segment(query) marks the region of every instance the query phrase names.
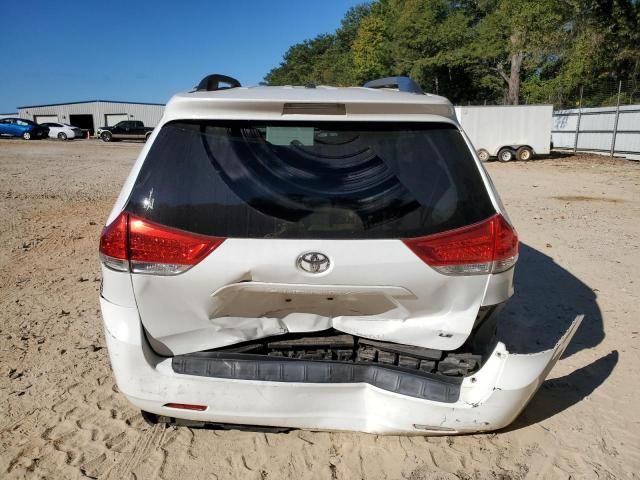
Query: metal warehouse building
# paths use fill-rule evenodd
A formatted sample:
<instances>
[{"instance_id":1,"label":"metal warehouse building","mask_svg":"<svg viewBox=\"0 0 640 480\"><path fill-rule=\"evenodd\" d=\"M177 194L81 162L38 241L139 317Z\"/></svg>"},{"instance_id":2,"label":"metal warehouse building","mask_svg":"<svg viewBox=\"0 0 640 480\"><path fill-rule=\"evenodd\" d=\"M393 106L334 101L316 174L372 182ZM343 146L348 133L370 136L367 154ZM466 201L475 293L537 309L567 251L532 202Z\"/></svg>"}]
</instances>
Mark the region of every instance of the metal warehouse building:
<instances>
[{"instance_id":1,"label":"metal warehouse building","mask_svg":"<svg viewBox=\"0 0 640 480\"><path fill-rule=\"evenodd\" d=\"M163 114L165 104L160 104L112 101L106 100L92 100L90 101L18 107L18 117L30 119L38 123L51 122L67 123L89 131L91 135L95 134L96 129L103 126L112 126L123 120L138 120L143 122L145 126L154 127L158 124Z\"/></svg>"}]
</instances>

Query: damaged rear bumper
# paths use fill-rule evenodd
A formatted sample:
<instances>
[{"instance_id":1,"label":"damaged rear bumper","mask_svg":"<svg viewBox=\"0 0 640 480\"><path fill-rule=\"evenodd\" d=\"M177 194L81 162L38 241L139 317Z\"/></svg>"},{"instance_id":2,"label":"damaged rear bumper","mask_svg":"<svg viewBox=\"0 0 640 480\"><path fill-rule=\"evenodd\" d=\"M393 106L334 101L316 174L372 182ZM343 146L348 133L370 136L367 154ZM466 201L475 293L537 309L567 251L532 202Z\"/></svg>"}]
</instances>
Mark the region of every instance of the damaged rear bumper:
<instances>
[{"instance_id":1,"label":"damaged rear bumper","mask_svg":"<svg viewBox=\"0 0 640 480\"><path fill-rule=\"evenodd\" d=\"M502 343L498 343L480 370L451 387L443 386L441 380L425 381L405 380L405 375L374 374L370 366L366 371L355 365L352 373L343 373L340 381L331 378L331 369L319 368L314 371L290 367L266 368L271 376L261 380L259 364L245 370L247 376L236 376L235 369L217 367L223 374L212 372L212 367L185 363L177 368L174 359L157 356L146 342L136 308L121 307L101 299L107 344L117 384L129 401L139 408L160 415L204 422L284 427L317 430L349 430L373 433L446 434L494 430L510 424L526 405L568 345L583 317L577 317L553 349L529 355L510 354ZM179 410L163 406L169 402L207 406L205 411ZM286 362L267 361L272 367ZM418 394L411 394L411 387L420 389ZM308 362L318 366L324 362ZM294 372L287 378L287 370Z\"/></svg>"}]
</instances>

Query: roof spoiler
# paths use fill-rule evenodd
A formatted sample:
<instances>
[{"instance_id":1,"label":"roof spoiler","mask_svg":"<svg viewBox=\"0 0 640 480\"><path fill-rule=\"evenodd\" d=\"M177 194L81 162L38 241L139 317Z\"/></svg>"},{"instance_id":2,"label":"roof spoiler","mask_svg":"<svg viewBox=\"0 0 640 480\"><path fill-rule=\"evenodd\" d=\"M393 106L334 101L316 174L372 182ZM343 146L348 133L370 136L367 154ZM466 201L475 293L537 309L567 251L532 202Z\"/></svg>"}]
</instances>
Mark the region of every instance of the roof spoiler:
<instances>
[{"instance_id":1,"label":"roof spoiler","mask_svg":"<svg viewBox=\"0 0 640 480\"><path fill-rule=\"evenodd\" d=\"M195 87L194 91L214 91L234 88L241 87L240 83L237 79L225 75L217 74L210 74L202 79L199 84ZM226 84L226 86L221 86L221 84Z\"/></svg>"},{"instance_id":2,"label":"roof spoiler","mask_svg":"<svg viewBox=\"0 0 640 480\"><path fill-rule=\"evenodd\" d=\"M394 77L387 77L369 81L364 84L363 87L376 89L385 88L390 88L397 89L401 92L407 92L419 94L425 94L418 84L410 78L405 76L396 76Z\"/></svg>"}]
</instances>

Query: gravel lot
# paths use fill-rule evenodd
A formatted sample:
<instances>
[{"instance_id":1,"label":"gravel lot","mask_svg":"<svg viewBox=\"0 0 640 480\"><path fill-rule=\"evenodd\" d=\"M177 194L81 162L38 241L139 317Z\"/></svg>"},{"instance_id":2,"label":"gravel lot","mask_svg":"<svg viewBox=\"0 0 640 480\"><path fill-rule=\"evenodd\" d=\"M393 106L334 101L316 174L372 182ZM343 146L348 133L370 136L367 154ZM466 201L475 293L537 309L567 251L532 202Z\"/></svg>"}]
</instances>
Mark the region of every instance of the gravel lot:
<instances>
[{"instance_id":1,"label":"gravel lot","mask_svg":"<svg viewBox=\"0 0 640 480\"><path fill-rule=\"evenodd\" d=\"M501 318L500 334L513 350L534 352L552 346L577 312L587 315L568 351L522 415L512 426L500 433L451 437L388 437L359 434L297 431L283 434L149 427L118 392L110 371L97 300L100 279L96 248L102 225L142 144L0 140L0 155L0 357L0 478L240 478L277 479L480 478L640 478L640 380L640 325L638 321L640 270L640 163L589 156L563 157L526 163L486 164L523 240L517 279L517 292Z\"/></svg>"}]
</instances>

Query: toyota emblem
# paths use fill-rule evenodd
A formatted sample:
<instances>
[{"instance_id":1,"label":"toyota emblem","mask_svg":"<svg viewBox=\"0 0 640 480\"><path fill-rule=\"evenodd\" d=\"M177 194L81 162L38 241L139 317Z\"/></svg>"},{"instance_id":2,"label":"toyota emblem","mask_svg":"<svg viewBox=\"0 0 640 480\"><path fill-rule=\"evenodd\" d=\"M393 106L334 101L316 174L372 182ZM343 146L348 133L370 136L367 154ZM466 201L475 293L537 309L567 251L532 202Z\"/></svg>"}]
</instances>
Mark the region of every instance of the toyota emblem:
<instances>
[{"instance_id":1,"label":"toyota emblem","mask_svg":"<svg viewBox=\"0 0 640 480\"><path fill-rule=\"evenodd\" d=\"M309 252L303 254L298 257L297 262L297 266L302 270L309 273L320 273L324 272L328 270L330 266L330 262L329 258L325 255L321 253L317 252Z\"/></svg>"}]
</instances>

